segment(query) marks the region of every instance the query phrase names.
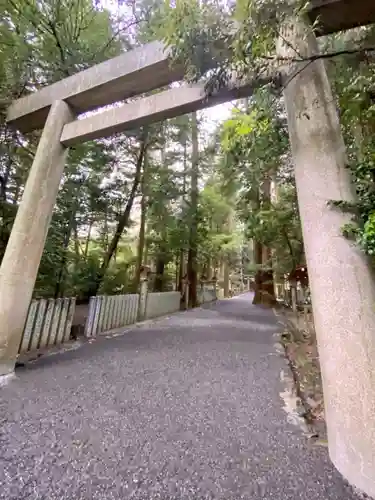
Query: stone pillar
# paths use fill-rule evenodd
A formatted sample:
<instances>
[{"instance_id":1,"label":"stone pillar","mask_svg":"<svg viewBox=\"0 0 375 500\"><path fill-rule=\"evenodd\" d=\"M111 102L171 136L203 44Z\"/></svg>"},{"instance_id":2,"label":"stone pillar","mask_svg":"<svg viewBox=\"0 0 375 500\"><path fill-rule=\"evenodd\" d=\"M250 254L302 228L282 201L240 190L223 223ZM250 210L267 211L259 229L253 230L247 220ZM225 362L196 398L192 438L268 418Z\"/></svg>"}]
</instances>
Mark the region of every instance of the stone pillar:
<instances>
[{"instance_id":1,"label":"stone pillar","mask_svg":"<svg viewBox=\"0 0 375 500\"><path fill-rule=\"evenodd\" d=\"M67 104L61 100L53 104L49 113L26 184L25 189L16 217L0 270L0 375L11 373L14 369L20 341L28 311L43 250L67 155L67 149L60 144L60 139L63 126L74 118Z\"/></svg>"},{"instance_id":2,"label":"stone pillar","mask_svg":"<svg viewBox=\"0 0 375 500\"><path fill-rule=\"evenodd\" d=\"M351 202L354 198L349 171L346 167L346 154L334 97L332 93L323 60L298 63L294 76L289 79L284 92L303 232L310 282L313 308L322 373L330 457L340 472L354 485L371 496L375 495L375 282L366 257L354 244L342 236L342 226L350 220L350 216L329 205L330 200L343 200ZM316 37L301 19L294 19L285 29L278 48L278 56L294 58L300 56L306 59L318 51Z\"/></svg>"}]
</instances>

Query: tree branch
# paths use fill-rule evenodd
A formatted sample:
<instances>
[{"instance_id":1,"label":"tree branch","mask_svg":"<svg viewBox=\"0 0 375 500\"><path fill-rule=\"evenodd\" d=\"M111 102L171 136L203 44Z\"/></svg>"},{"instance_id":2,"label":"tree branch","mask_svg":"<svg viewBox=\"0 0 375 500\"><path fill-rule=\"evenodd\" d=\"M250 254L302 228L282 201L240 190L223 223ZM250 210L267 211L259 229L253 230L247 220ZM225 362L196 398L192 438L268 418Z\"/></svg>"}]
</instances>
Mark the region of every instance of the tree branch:
<instances>
[{"instance_id":1,"label":"tree branch","mask_svg":"<svg viewBox=\"0 0 375 500\"><path fill-rule=\"evenodd\" d=\"M322 59L328 59L346 55L366 54L370 52L375 52L375 46L371 46L369 47L365 47L353 49L344 49L336 51L331 51L326 53L322 53L314 54L308 57L297 57L299 58L291 57L267 56L259 56L263 59L274 61L285 62L308 62L310 63L317 60Z\"/></svg>"}]
</instances>

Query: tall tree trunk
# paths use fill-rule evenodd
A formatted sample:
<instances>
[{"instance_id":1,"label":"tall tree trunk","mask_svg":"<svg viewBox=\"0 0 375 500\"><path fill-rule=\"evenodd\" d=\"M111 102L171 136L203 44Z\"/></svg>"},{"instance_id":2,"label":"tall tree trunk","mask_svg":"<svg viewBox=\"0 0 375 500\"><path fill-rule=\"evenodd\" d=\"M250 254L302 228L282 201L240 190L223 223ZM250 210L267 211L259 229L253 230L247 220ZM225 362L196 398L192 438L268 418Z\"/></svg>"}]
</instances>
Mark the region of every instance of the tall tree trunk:
<instances>
[{"instance_id":1,"label":"tall tree trunk","mask_svg":"<svg viewBox=\"0 0 375 500\"><path fill-rule=\"evenodd\" d=\"M90 288L90 296L94 296L97 294L114 253L116 250L124 230L128 226L131 212L136 194L140 183L141 177L142 166L147 148L147 132L143 132L143 136L141 142L140 150L137 161L135 174L132 187L124 211L118 220L115 233L110 243L107 251L105 255L101 266L97 274L94 285Z\"/></svg>"},{"instance_id":2,"label":"tall tree trunk","mask_svg":"<svg viewBox=\"0 0 375 500\"><path fill-rule=\"evenodd\" d=\"M223 265L223 279L224 293L224 297L226 298L230 296L230 270L228 261L225 258Z\"/></svg>"},{"instance_id":3,"label":"tall tree trunk","mask_svg":"<svg viewBox=\"0 0 375 500\"><path fill-rule=\"evenodd\" d=\"M180 254L176 253L175 258L175 289L176 291L179 290L180 277L179 274L180 266L179 259L179 255Z\"/></svg>"},{"instance_id":4,"label":"tall tree trunk","mask_svg":"<svg viewBox=\"0 0 375 500\"><path fill-rule=\"evenodd\" d=\"M10 211L10 205L6 202L0 202L0 211L2 222L0 229L0 264L3 257L7 246L11 231L13 220L12 214L14 213Z\"/></svg>"},{"instance_id":5,"label":"tall tree trunk","mask_svg":"<svg viewBox=\"0 0 375 500\"><path fill-rule=\"evenodd\" d=\"M183 249L180 250L179 261L179 273L178 290L181 292L183 289L183 280L185 276L186 273L185 268L185 253Z\"/></svg>"},{"instance_id":6,"label":"tall tree trunk","mask_svg":"<svg viewBox=\"0 0 375 500\"><path fill-rule=\"evenodd\" d=\"M274 285L274 280L272 268L272 250L259 242L255 242L254 249L254 253L255 263L258 268L256 272L255 283L255 293L253 301L253 304L261 304L271 307L276 304L276 299ZM261 189L262 197L262 206L269 207L271 196L271 178L267 173L263 180ZM255 201L256 206L257 209L261 208L260 202L259 191L258 192L258 197Z\"/></svg>"},{"instance_id":7,"label":"tall tree trunk","mask_svg":"<svg viewBox=\"0 0 375 500\"><path fill-rule=\"evenodd\" d=\"M62 254L57 280L55 284L54 298L62 297L64 293L65 277L65 271L66 265L68 258L68 252L69 244L74 225L74 222L76 214L76 208L71 211L71 215L67 226L64 234Z\"/></svg>"},{"instance_id":8,"label":"tall tree trunk","mask_svg":"<svg viewBox=\"0 0 375 500\"><path fill-rule=\"evenodd\" d=\"M183 138L183 148L184 152L183 157L183 189L182 202L183 206L185 206L187 186L188 165L187 142L187 133L184 129ZM184 286L184 282L185 276L187 272L186 263L186 253L183 245L180 250L179 265L179 279L178 290L182 293Z\"/></svg>"},{"instance_id":9,"label":"tall tree trunk","mask_svg":"<svg viewBox=\"0 0 375 500\"><path fill-rule=\"evenodd\" d=\"M197 307L197 240L198 220L197 216L198 202L198 188L199 166L198 124L197 121L197 114L193 113L191 116L192 155L191 160L191 192L190 196L191 222L189 238L189 245L187 267L187 272L189 283L189 303L190 307Z\"/></svg>"},{"instance_id":10,"label":"tall tree trunk","mask_svg":"<svg viewBox=\"0 0 375 500\"><path fill-rule=\"evenodd\" d=\"M253 256L255 268L254 292L253 304L262 304L262 262L263 250L262 245L259 241L255 240L253 242ZM260 196L259 187L257 184L253 189L253 201L252 203L254 211L258 211L260 208Z\"/></svg>"},{"instance_id":11,"label":"tall tree trunk","mask_svg":"<svg viewBox=\"0 0 375 500\"><path fill-rule=\"evenodd\" d=\"M206 276L207 280L212 280L213 273L212 268L212 261L210 257L211 256L209 256L206 263L207 269Z\"/></svg>"},{"instance_id":12,"label":"tall tree trunk","mask_svg":"<svg viewBox=\"0 0 375 500\"><path fill-rule=\"evenodd\" d=\"M146 180L148 161L147 151L144 156L143 169L142 179L141 184L141 190L142 194L141 201L141 215L139 233L138 239L137 258L135 275L134 286L135 291L137 292L140 284L141 271L143 260L145 241L146 217L147 207Z\"/></svg>"},{"instance_id":13,"label":"tall tree trunk","mask_svg":"<svg viewBox=\"0 0 375 500\"><path fill-rule=\"evenodd\" d=\"M149 255L148 257L149 251L149 242L147 238L147 229L145 226L145 240L143 256L143 264L145 265L149 265Z\"/></svg>"},{"instance_id":14,"label":"tall tree trunk","mask_svg":"<svg viewBox=\"0 0 375 500\"><path fill-rule=\"evenodd\" d=\"M274 283L274 279L272 267L272 249L264 245L263 244L262 255L262 265L263 269L262 276L262 304L271 307L275 305L277 301L276 300ZM266 174L263 181L262 190L262 201L265 208L269 208L271 200L271 178L270 174Z\"/></svg>"},{"instance_id":15,"label":"tall tree trunk","mask_svg":"<svg viewBox=\"0 0 375 500\"><path fill-rule=\"evenodd\" d=\"M15 213L11 208L11 205L7 199L8 187L8 181L13 161L9 143L4 145L7 149L6 154L1 159L4 166L4 173L0 177L0 214L2 221L0 228L0 262L1 262L7 246ZM5 136L6 138L7 129L5 131Z\"/></svg>"},{"instance_id":16,"label":"tall tree trunk","mask_svg":"<svg viewBox=\"0 0 375 500\"><path fill-rule=\"evenodd\" d=\"M154 288L156 292L160 292L164 291L165 280L164 271L165 273L165 268L168 263L170 258L169 254L168 243L167 244L168 239L167 230L165 220L162 214L161 219L162 224L160 228L160 232L161 242L158 246L158 253L156 259L156 274L154 284ZM161 168L166 169L166 148L165 141L161 147L160 154Z\"/></svg>"},{"instance_id":17,"label":"tall tree trunk","mask_svg":"<svg viewBox=\"0 0 375 500\"><path fill-rule=\"evenodd\" d=\"M154 288L155 292L162 292L164 289L164 282L165 260L165 256L163 252L162 254L158 256L156 263L156 272L154 284Z\"/></svg>"},{"instance_id":18,"label":"tall tree trunk","mask_svg":"<svg viewBox=\"0 0 375 500\"><path fill-rule=\"evenodd\" d=\"M223 270L224 272L224 296L229 297L231 293L232 286L230 281L231 261L231 257L233 257L232 253L228 251L228 254L224 256ZM226 225L226 229L227 233L231 235L235 229L234 211L235 210L231 209L227 217Z\"/></svg>"},{"instance_id":19,"label":"tall tree trunk","mask_svg":"<svg viewBox=\"0 0 375 500\"><path fill-rule=\"evenodd\" d=\"M109 236L108 217L108 208L106 205L104 213L104 226L103 243L103 247L106 253L108 251L109 243Z\"/></svg>"},{"instance_id":20,"label":"tall tree trunk","mask_svg":"<svg viewBox=\"0 0 375 500\"><path fill-rule=\"evenodd\" d=\"M85 259L87 259L89 247L89 244L91 240L91 233L93 225L93 218L91 218L89 224L88 230L85 243L84 255Z\"/></svg>"},{"instance_id":21,"label":"tall tree trunk","mask_svg":"<svg viewBox=\"0 0 375 500\"><path fill-rule=\"evenodd\" d=\"M254 263L256 267L255 278L254 286L255 284L254 293L253 304L262 304L262 268L261 270L262 263L262 259L263 249L262 244L255 240L253 246Z\"/></svg>"},{"instance_id":22,"label":"tall tree trunk","mask_svg":"<svg viewBox=\"0 0 375 500\"><path fill-rule=\"evenodd\" d=\"M78 262L80 257L80 252L81 250L80 245L78 232L77 221L78 220L74 219L73 224L74 245L75 254L75 258L76 262Z\"/></svg>"},{"instance_id":23,"label":"tall tree trunk","mask_svg":"<svg viewBox=\"0 0 375 500\"><path fill-rule=\"evenodd\" d=\"M277 301L276 300L274 282L274 278L272 266L272 252L269 247L263 246L262 251L262 265L263 269L262 276L262 283L261 287L262 291L262 304L271 307L275 305Z\"/></svg>"}]
</instances>

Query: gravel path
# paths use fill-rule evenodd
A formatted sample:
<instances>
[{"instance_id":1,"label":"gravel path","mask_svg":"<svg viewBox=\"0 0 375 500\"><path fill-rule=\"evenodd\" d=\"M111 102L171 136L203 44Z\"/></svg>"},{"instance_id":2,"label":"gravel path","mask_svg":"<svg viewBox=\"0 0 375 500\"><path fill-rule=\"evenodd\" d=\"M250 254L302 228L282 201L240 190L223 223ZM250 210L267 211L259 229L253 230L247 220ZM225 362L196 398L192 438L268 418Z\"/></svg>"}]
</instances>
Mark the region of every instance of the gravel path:
<instances>
[{"instance_id":1,"label":"gravel path","mask_svg":"<svg viewBox=\"0 0 375 500\"><path fill-rule=\"evenodd\" d=\"M330 463L325 448L309 447L300 429L288 421L280 394L284 389L279 376L286 363L275 351L273 334L280 329L272 312L252 306L250 293L231 300L221 301L209 308L180 313L152 324L146 324L120 336L86 345L77 350L41 359L36 363L18 371L15 379L0 389L0 499L15 500L100 500L150 500L257 499L296 500L352 500L357 498Z\"/></svg>"}]
</instances>

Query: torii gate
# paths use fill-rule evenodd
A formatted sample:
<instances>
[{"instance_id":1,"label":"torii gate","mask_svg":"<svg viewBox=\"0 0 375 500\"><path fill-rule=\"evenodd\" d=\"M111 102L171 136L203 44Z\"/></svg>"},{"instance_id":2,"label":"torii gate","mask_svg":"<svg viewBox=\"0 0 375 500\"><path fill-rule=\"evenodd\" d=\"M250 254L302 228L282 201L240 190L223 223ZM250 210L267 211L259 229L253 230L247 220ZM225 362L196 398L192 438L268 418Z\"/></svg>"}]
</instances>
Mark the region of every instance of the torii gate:
<instances>
[{"instance_id":1,"label":"torii gate","mask_svg":"<svg viewBox=\"0 0 375 500\"><path fill-rule=\"evenodd\" d=\"M350 482L375 497L375 284L369 273L364 256L341 235L341 227L347 220L346 215L327 206L331 199L352 199L352 190L345 164L345 150L337 114L323 62L318 60L298 69L285 91L285 97L307 261L322 370L328 429L330 455L335 465ZM17 353L39 265L69 146L83 141L102 137L207 107L223 101L251 95L252 85L238 84L206 100L202 85L174 88L83 119L75 119L79 114L160 88L183 78L184 68L170 65L170 59L161 42L154 42L81 72L14 102L8 110L8 122L23 132L44 128L0 269L0 375L13 372ZM320 19L318 36L375 22L375 2L371 0L313 0L309 12L310 20ZM308 57L316 50L316 38L311 32L305 38L306 26L299 20L294 20L294 28L286 31L285 36L301 55ZM290 45L280 44L279 54L290 57Z\"/></svg>"}]
</instances>

